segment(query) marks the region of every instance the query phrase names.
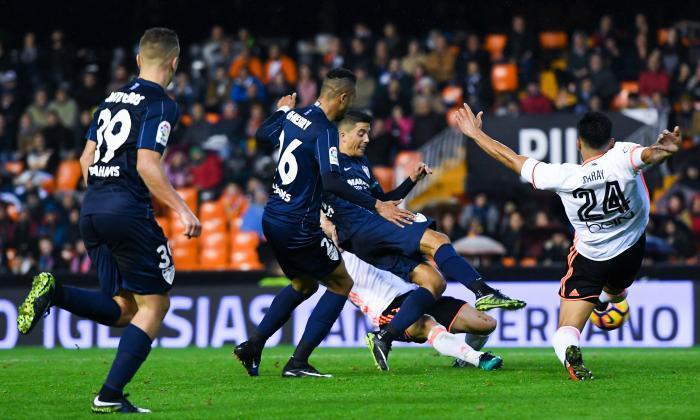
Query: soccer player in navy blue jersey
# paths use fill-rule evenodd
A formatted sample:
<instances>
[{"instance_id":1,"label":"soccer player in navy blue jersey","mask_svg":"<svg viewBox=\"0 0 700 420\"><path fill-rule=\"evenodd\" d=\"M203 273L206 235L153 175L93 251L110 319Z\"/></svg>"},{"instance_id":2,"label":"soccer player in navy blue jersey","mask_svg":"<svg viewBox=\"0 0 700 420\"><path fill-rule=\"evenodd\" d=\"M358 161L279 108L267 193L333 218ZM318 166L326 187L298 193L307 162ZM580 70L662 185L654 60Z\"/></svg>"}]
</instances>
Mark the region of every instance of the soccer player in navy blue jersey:
<instances>
[{"instance_id":1,"label":"soccer player in navy blue jersey","mask_svg":"<svg viewBox=\"0 0 700 420\"><path fill-rule=\"evenodd\" d=\"M325 236L320 226L321 199L323 191L329 191L363 208L377 212L383 219L400 226L411 223L412 213L396 207L397 202L385 202L356 191L342 179L338 163L338 131L333 123L344 115L355 95L355 76L347 69L332 69L327 75L323 83L318 101L310 106L293 110L295 95L284 97L278 103L278 110L265 121L256 135L259 141L278 142L280 155L272 187L273 193L263 213L263 230L284 273L293 283L278 293L250 340L240 344L233 351L251 376L257 376L264 344L289 318L294 309L317 290L319 281L328 288L311 314L303 335L293 355L282 371L283 377L329 377L320 373L308 363L309 356L325 337L341 312L353 283L332 240Z\"/></svg>"},{"instance_id":2,"label":"soccer player in navy blue jersey","mask_svg":"<svg viewBox=\"0 0 700 420\"><path fill-rule=\"evenodd\" d=\"M335 223L341 246L351 251L363 260L383 270L389 271L402 278L421 286L411 292L401 306L401 312L377 333L368 333L367 341L377 365L381 370L388 370L388 357L392 341L402 336L405 330L423 314L426 306L430 307L435 299L439 298L446 285L443 276L461 283L475 293L477 299L475 306L478 310L500 308L510 310L519 309L525 306L525 302L507 297L484 282L479 274L465 259L458 255L447 236L433 229L435 224L433 220L418 213L411 224L402 229L386 221L370 210L359 207L332 193L326 193L324 199L326 206L326 215ZM370 170L370 163L364 155L369 141L369 128L371 117L362 111L350 110L339 123L340 149L339 161L342 175L347 183L367 196L382 200L402 200L419 181L432 171L422 162L405 181L393 191L385 193ZM426 262L426 257L433 258L440 271Z\"/></svg>"},{"instance_id":3,"label":"soccer player in navy blue jersey","mask_svg":"<svg viewBox=\"0 0 700 420\"><path fill-rule=\"evenodd\" d=\"M100 391L93 401L92 410L97 413L130 412L142 413L150 410L134 406L122 392L147 357L170 304L168 293L174 281L175 271L168 241L155 219L151 203L151 194L178 214L186 236L195 238L200 232L199 221L168 181L160 160L179 115L177 104L166 95L165 88L170 82L177 67L180 48L176 32L163 28L153 28L146 31L140 40L137 58L140 76L107 96L94 113L93 121L86 135L86 144L80 160L87 189L81 212L80 230L100 283L100 290L81 289L61 284L48 272L35 277L31 291L20 308L18 327L23 334L28 334L52 305L107 326L124 327L114 362Z\"/></svg>"}]
</instances>

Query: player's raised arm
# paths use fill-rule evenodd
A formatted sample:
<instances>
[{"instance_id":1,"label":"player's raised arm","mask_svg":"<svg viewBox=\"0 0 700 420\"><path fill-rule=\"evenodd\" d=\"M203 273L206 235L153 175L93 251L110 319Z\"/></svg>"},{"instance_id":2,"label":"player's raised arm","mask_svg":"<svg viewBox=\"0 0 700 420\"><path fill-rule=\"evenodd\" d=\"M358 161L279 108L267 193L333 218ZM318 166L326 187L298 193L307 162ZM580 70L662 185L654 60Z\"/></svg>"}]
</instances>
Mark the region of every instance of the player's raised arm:
<instances>
[{"instance_id":1,"label":"player's raised arm","mask_svg":"<svg viewBox=\"0 0 700 420\"><path fill-rule=\"evenodd\" d=\"M639 159L646 165L656 165L663 162L679 151L682 139L679 127L677 125L672 132L665 130L658 136L656 143L648 147L642 149L638 152L632 150L632 161Z\"/></svg>"},{"instance_id":2,"label":"player's raised arm","mask_svg":"<svg viewBox=\"0 0 700 420\"><path fill-rule=\"evenodd\" d=\"M482 150L505 166L520 175L523 165L528 158L525 156L519 155L513 150L487 135L481 130L483 112L479 112L475 117L469 106L465 103L463 108L457 110L456 121L463 134L473 139Z\"/></svg>"},{"instance_id":3,"label":"player's raised arm","mask_svg":"<svg viewBox=\"0 0 700 420\"><path fill-rule=\"evenodd\" d=\"M273 114L266 118L260 128L256 132L256 140L260 142L267 142L272 143L277 141L282 130L282 124L286 113L295 106L296 98L296 93L291 93L293 94L284 96L277 101L277 109Z\"/></svg>"},{"instance_id":4,"label":"player's raised arm","mask_svg":"<svg viewBox=\"0 0 700 420\"><path fill-rule=\"evenodd\" d=\"M146 119L143 121L137 145L137 159L136 168L138 173L153 196L166 205L178 214L182 223L185 228L184 235L190 237L198 237L201 231L200 222L170 183L168 179L161 161L162 154L165 150L171 129L176 124L178 115L177 107L174 103L164 102L160 102L149 105Z\"/></svg>"}]
</instances>

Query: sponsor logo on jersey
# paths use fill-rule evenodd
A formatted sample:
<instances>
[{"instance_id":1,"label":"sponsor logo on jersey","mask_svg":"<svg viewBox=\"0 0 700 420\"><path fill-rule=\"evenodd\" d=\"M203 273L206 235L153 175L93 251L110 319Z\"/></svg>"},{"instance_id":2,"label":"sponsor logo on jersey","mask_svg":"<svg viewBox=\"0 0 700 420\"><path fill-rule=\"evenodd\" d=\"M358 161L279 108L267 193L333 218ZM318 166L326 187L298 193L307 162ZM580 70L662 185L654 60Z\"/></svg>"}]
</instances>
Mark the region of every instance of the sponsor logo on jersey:
<instances>
[{"instance_id":1,"label":"sponsor logo on jersey","mask_svg":"<svg viewBox=\"0 0 700 420\"><path fill-rule=\"evenodd\" d=\"M121 103L135 105L139 105L141 101L145 99L145 96L132 92L128 93L124 92L112 92L105 100L105 102L112 103Z\"/></svg>"},{"instance_id":2,"label":"sponsor logo on jersey","mask_svg":"<svg viewBox=\"0 0 700 420\"><path fill-rule=\"evenodd\" d=\"M338 152L336 147L332 147L330 148L329 149L329 159L330 163L335 165L339 165L338 156Z\"/></svg>"},{"instance_id":3,"label":"sponsor logo on jersey","mask_svg":"<svg viewBox=\"0 0 700 420\"><path fill-rule=\"evenodd\" d=\"M120 170L119 166L90 166L89 169L89 175L102 178L113 177L120 177Z\"/></svg>"},{"instance_id":4,"label":"sponsor logo on jersey","mask_svg":"<svg viewBox=\"0 0 700 420\"><path fill-rule=\"evenodd\" d=\"M160 144L165 147L167 144L169 136L171 129L171 124L167 121L162 121L159 125L157 130L156 137L156 142Z\"/></svg>"},{"instance_id":5,"label":"sponsor logo on jersey","mask_svg":"<svg viewBox=\"0 0 700 420\"><path fill-rule=\"evenodd\" d=\"M273 186L273 193L279 196L282 200L286 202L290 202L291 200L291 195L277 185L277 184L273 183L272 188Z\"/></svg>"},{"instance_id":6,"label":"sponsor logo on jersey","mask_svg":"<svg viewBox=\"0 0 700 420\"><path fill-rule=\"evenodd\" d=\"M427 222L427 217L421 213L416 213L415 217L414 222L418 223L422 223Z\"/></svg>"},{"instance_id":7,"label":"sponsor logo on jersey","mask_svg":"<svg viewBox=\"0 0 700 420\"><path fill-rule=\"evenodd\" d=\"M311 121L299 114L294 111L289 111L286 116L286 119L303 130L305 130L311 125Z\"/></svg>"},{"instance_id":8,"label":"sponsor logo on jersey","mask_svg":"<svg viewBox=\"0 0 700 420\"><path fill-rule=\"evenodd\" d=\"M369 188L369 186L367 182L359 178L358 178L347 179L347 183L355 188L355 189L362 190Z\"/></svg>"},{"instance_id":9,"label":"sponsor logo on jersey","mask_svg":"<svg viewBox=\"0 0 700 420\"><path fill-rule=\"evenodd\" d=\"M614 219L608 221L598 222L586 222L586 225L590 233L596 233L600 231L613 228L620 225L624 223L628 220L632 220L635 215L634 211L630 210L630 211Z\"/></svg>"}]
</instances>

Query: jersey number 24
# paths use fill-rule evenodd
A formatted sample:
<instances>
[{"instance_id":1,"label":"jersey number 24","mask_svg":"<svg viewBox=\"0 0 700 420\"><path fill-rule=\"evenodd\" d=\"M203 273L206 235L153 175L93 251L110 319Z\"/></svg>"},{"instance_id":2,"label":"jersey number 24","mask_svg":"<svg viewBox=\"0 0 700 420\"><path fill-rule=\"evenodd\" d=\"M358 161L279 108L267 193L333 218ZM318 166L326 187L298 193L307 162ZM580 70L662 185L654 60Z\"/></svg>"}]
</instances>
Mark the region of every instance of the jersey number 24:
<instances>
[{"instance_id":1,"label":"jersey number 24","mask_svg":"<svg viewBox=\"0 0 700 420\"><path fill-rule=\"evenodd\" d=\"M603 213L608 214L614 212L625 213L629 208L629 200L625 198L624 194L621 189L618 181L608 181L606 184L605 194L603 202ZM578 213L579 219L583 222L601 220L605 218L604 214L591 214L591 211L597 207L597 201L594 190L590 189L578 188L572 192L574 198L581 198L585 199L585 203L579 208Z\"/></svg>"}]
</instances>

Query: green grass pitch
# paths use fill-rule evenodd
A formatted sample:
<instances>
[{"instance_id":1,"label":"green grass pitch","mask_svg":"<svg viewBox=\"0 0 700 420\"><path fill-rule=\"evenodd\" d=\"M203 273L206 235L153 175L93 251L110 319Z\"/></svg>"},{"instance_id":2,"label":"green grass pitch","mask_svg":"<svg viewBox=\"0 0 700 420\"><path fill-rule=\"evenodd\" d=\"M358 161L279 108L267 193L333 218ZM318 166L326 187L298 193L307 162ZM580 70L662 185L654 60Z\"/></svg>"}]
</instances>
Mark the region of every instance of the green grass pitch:
<instances>
[{"instance_id":1,"label":"green grass pitch","mask_svg":"<svg viewBox=\"0 0 700 420\"><path fill-rule=\"evenodd\" d=\"M375 370L366 349L340 349L324 348L317 350L311 360L321 371L334 373L333 379L285 379L280 376L282 367L292 350L290 346L265 350L259 378L249 378L231 354L231 348L211 349L154 349L148 360L127 389L134 403L153 409L149 418L360 418L364 419L465 418L700 418L700 348L680 349L585 349L585 362L597 378L591 382L571 382L550 349L493 349L506 360L501 371L486 372L471 368L452 368L450 359L438 356L431 348L397 348L390 357L392 371L386 373ZM31 418L93 418L89 410L91 399L98 390L114 356L115 350L47 350L39 347L0 351L0 419Z\"/></svg>"}]
</instances>

